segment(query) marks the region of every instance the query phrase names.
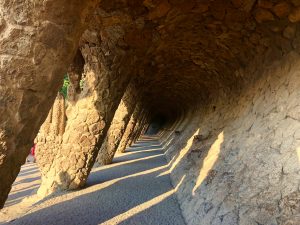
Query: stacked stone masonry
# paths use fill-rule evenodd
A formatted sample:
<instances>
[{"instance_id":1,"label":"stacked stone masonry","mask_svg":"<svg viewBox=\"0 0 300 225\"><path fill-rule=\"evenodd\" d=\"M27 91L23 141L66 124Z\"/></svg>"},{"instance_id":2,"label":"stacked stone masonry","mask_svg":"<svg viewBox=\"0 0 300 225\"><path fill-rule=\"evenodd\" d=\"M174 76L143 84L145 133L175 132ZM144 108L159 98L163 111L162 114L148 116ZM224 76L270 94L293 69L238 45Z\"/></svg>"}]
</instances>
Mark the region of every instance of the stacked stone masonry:
<instances>
[{"instance_id":1,"label":"stacked stone masonry","mask_svg":"<svg viewBox=\"0 0 300 225\"><path fill-rule=\"evenodd\" d=\"M117 149L118 152L123 153L125 152L127 146L131 139L134 132L134 129L136 125L139 114L141 109L140 107L141 107L139 102L138 101L131 116L124 133L122 137L121 141Z\"/></svg>"},{"instance_id":2,"label":"stacked stone masonry","mask_svg":"<svg viewBox=\"0 0 300 225\"><path fill-rule=\"evenodd\" d=\"M98 154L97 161L99 165L106 165L111 163L120 143L123 136L128 123L135 107L137 98L136 94L134 90L135 87L132 81L128 86L118 107L116 111L104 141L103 142Z\"/></svg>"}]
</instances>

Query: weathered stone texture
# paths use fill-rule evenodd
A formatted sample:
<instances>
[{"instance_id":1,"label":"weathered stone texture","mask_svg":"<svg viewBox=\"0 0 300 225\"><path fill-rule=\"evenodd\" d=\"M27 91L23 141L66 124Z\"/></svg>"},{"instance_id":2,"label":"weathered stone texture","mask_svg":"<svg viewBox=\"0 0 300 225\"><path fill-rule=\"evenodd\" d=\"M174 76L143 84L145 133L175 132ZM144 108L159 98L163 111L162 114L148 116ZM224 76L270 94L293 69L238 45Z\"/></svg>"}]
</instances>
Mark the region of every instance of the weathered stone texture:
<instances>
[{"instance_id":1,"label":"weathered stone texture","mask_svg":"<svg viewBox=\"0 0 300 225\"><path fill-rule=\"evenodd\" d=\"M46 167L42 168L42 184L39 190L39 194L43 196L59 190L67 190L80 188L84 185L90 171L95 161L105 136L124 92L130 79L135 77L136 71L135 63L136 61L134 51L128 48L125 52L119 45L123 39L127 26L131 28L131 24L126 21L121 21L124 26L122 27L114 23L108 23L106 20L112 15L98 8L97 12L94 16L88 30L83 34L80 46L80 50L84 60L83 89L77 92L80 69L80 65L82 61L75 58L73 68L69 68L71 72L70 76L74 91L69 92L69 96L74 93L68 102L68 107L66 111L67 123L60 145L56 148L55 159L50 168ZM106 27L101 27L102 22L106 24ZM43 152L48 150L44 148Z\"/></svg>"},{"instance_id":2,"label":"weathered stone texture","mask_svg":"<svg viewBox=\"0 0 300 225\"><path fill-rule=\"evenodd\" d=\"M75 189L83 186L96 157L98 153L102 140L105 135L115 110L117 106L118 98L120 99L121 88L125 89L128 78L125 76L118 81L110 89L104 85L108 84L117 71L104 70L104 65L94 64L90 64L89 57L96 57L99 53L99 49L93 47L85 46L82 51L86 59L84 85L83 89L76 102L70 102L66 114L68 119L65 131L62 138L60 145L55 147L56 155L55 159L52 164L50 169L42 168L43 173L42 180L42 184L38 194L45 195L57 190L70 189ZM107 96L107 91L112 91ZM47 151L47 148L42 151Z\"/></svg>"},{"instance_id":3,"label":"weathered stone texture","mask_svg":"<svg viewBox=\"0 0 300 225\"><path fill-rule=\"evenodd\" d=\"M131 116L135 107L137 97L135 92L133 83L130 83L126 90L115 114L112 122L106 136L104 141L100 149L98 154L97 161L99 165L106 165L111 163L119 145Z\"/></svg>"},{"instance_id":4,"label":"weathered stone texture","mask_svg":"<svg viewBox=\"0 0 300 225\"><path fill-rule=\"evenodd\" d=\"M139 102L136 105L134 110L131 116L124 133L122 137L121 141L118 147L117 151L121 153L124 153L129 142L133 134L135 126L137 122L138 117L141 109L141 106Z\"/></svg>"},{"instance_id":5,"label":"weathered stone texture","mask_svg":"<svg viewBox=\"0 0 300 225\"><path fill-rule=\"evenodd\" d=\"M69 102L76 102L78 99L79 95L81 92L80 82L83 82L82 75L84 71L84 66L85 62L83 57L81 51L78 49L76 54L71 64L68 69L68 76L70 84L69 84L67 92L68 92L67 97Z\"/></svg>"},{"instance_id":6,"label":"weathered stone texture","mask_svg":"<svg viewBox=\"0 0 300 225\"><path fill-rule=\"evenodd\" d=\"M140 121L139 126L137 128L136 132L133 137L132 142L131 144L137 141L142 134L143 136L143 132L144 128L146 125L148 119L148 115L149 116L147 112L145 112L142 117Z\"/></svg>"},{"instance_id":7,"label":"weathered stone texture","mask_svg":"<svg viewBox=\"0 0 300 225\"><path fill-rule=\"evenodd\" d=\"M199 110L197 114L192 117L189 124L179 136L175 137L167 152L169 159L175 157L171 170L174 186L179 185L177 193L187 224L299 224L300 208L300 178L299 138L300 122L299 118L300 76L300 57L298 53L290 53L284 59L274 62L272 66L265 69L255 71L262 77L257 81L251 84L237 96L221 96L209 106ZM262 65L256 65L257 69Z\"/></svg>"},{"instance_id":8,"label":"weathered stone texture","mask_svg":"<svg viewBox=\"0 0 300 225\"><path fill-rule=\"evenodd\" d=\"M18 173L21 165L23 164L41 124L43 123L59 89L64 74L75 53L80 36L85 28L88 17L97 1L95 0L81 1L77 0L73 1L67 0L31 1L27 0L21 1L14 1L0 0L0 107L0 122L0 208L2 207L12 184Z\"/></svg>"},{"instance_id":9,"label":"weathered stone texture","mask_svg":"<svg viewBox=\"0 0 300 225\"><path fill-rule=\"evenodd\" d=\"M141 126L144 117L145 115L145 109L141 109L141 110L136 118L136 119L133 130L132 131L128 138L128 141L126 147L129 147L134 143L135 139L138 135L139 129L140 131L142 124Z\"/></svg>"},{"instance_id":10,"label":"weathered stone texture","mask_svg":"<svg viewBox=\"0 0 300 225\"><path fill-rule=\"evenodd\" d=\"M43 171L46 170L48 171L51 167L56 158L56 151L60 146L62 142L66 123L66 111L65 113L66 108L64 96L58 94L52 107L36 138L35 137L36 149L35 154L39 168L43 168Z\"/></svg>"}]
</instances>

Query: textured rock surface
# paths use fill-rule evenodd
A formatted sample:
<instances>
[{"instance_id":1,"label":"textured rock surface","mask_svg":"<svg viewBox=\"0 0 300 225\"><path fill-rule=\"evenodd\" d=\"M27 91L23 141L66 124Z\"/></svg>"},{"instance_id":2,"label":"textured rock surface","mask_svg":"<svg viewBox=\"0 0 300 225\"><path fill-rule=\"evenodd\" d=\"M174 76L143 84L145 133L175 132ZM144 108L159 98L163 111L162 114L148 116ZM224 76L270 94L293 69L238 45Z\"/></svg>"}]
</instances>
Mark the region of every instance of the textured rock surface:
<instances>
[{"instance_id":1,"label":"textured rock surface","mask_svg":"<svg viewBox=\"0 0 300 225\"><path fill-rule=\"evenodd\" d=\"M39 132L35 140L36 146L36 157L39 168L43 170L41 172L50 170L51 164L55 159L57 148L58 150L62 142L63 136L65 130L66 120L66 114L65 109L66 111L65 101L64 97L60 94L58 94L52 107L45 121L41 127Z\"/></svg>"},{"instance_id":2,"label":"textured rock surface","mask_svg":"<svg viewBox=\"0 0 300 225\"><path fill-rule=\"evenodd\" d=\"M132 141L130 145L138 140L138 139L143 133L143 131L147 125L146 126L148 117L149 116L147 112L145 112L142 116L139 123L137 128L136 133L135 132L132 140Z\"/></svg>"},{"instance_id":3,"label":"textured rock surface","mask_svg":"<svg viewBox=\"0 0 300 225\"><path fill-rule=\"evenodd\" d=\"M135 140L138 135L139 132L142 127L143 120L145 119L145 115L146 113L144 109L142 109L139 113L137 117L136 116L136 121L130 136L128 138L127 145L125 146L129 147L133 144Z\"/></svg>"},{"instance_id":4,"label":"textured rock surface","mask_svg":"<svg viewBox=\"0 0 300 225\"><path fill-rule=\"evenodd\" d=\"M12 1L0 0L0 102L0 150L0 208L2 207L11 187L11 185L16 177L32 145L33 141L53 102L67 68L75 53L79 39L85 27L92 8L97 1L92 0L84 1L55 0L43 1Z\"/></svg>"},{"instance_id":5,"label":"textured rock surface","mask_svg":"<svg viewBox=\"0 0 300 225\"><path fill-rule=\"evenodd\" d=\"M187 224L299 224L300 212L300 179L300 165L299 138L300 122L299 118L300 74L300 56L296 53L291 53L280 61L275 61L273 65L263 70L259 69L255 72L262 76L259 80L250 85L237 96L222 96L208 107L198 111L191 116L188 124L179 136L173 133L173 141L167 150L168 158L173 159L171 169L174 185L181 184L177 193Z\"/></svg>"},{"instance_id":6,"label":"textured rock surface","mask_svg":"<svg viewBox=\"0 0 300 225\"><path fill-rule=\"evenodd\" d=\"M135 107L137 97L135 92L133 83L130 83L127 88L117 109L106 136L99 151L97 158L98 165L106 165L111 163L119 145L128 123Z\"/></svg>"},{"instance_id":7,"label":"textured rock surface","mask_svg":"<svg viewBox=\"0 0 300 225\"><path fill-rule=\"evenodd\" d=\"M135 126L137 122L137 119L139 115L141 108L141 106L139 102L136 105L134 110L126 127L125 131L123 135L120 143L118 147L117 151L121 153L125 152L126 146L127 148L128 143L132 136L134 131Z\"/></svg>"},{"instance_id":8,"label":"textured rock surface","mask_svg":"<svg viewBox=\"0 0 300 225\"><path fill-rule=\"evenodd\" d=\"M125 14L122 12L109 12L109 6L104 5L103 7L108 9L98 8L94 14L88 29L83 35L80 42L80 52L85 63L83 75L79 74L83 69L80 68L83 64L80 55L76 57L69 70L70 74L69 76L72 84L69 93L69 103L66 113L67 121L65 131L58 146L55 147L55 157L53 161L48 161L52 166L41 167L42 173L42 184L39 190L39 194L43 196L58 190L65 190L76 189L83 186L94 163L106 134L114 115L128 84L130 78L135 78L137 68L135 65L137 60L137 56L143 52L144 48L135 49L131 47L124 41L127 31L133 29L137 26L130 14ZM43 158L48 158L47 146L38 150ZM80 77L83 77L83 86L82 90L78 90L78 82ZM51 142L46 145L52 145Z\"/></svg>"},{"instance_id":9,"label":"textured rock surface","mask_svg":"<svg viewBox=\"0 0 300 225\"><path fill-rule=\"evenodd\" d=\"M114 79L118 76L118 70L121 68L117 66L117 61L122 62L126 65L131 65L130 58L126 58L124 52L119 52L113 56L118 57L112 70L107 65L111 59L110 55L107 56L103 55L103 49L99 46L94 46L92 42L83 45L81 50L85 61L85 68L83 89L75 101L69 103L66 115L68 119L64 133L59 142L54 149L55 152L49 152L47 146L52 145L52 142L48 143L43 149L38 148L42 158L54 157L54 161L47 161L51 163L50 168L48 166L40 167L42 171L42 184L39 190L39 195L46 195L57 190L71 189L75 189L83 186L98 153L100 147L121 97L121 94L124 90L129 80L129 76L125 74L117 80ZM114 85L108 86L111 82Z\"/></svg>"}]
</instances>

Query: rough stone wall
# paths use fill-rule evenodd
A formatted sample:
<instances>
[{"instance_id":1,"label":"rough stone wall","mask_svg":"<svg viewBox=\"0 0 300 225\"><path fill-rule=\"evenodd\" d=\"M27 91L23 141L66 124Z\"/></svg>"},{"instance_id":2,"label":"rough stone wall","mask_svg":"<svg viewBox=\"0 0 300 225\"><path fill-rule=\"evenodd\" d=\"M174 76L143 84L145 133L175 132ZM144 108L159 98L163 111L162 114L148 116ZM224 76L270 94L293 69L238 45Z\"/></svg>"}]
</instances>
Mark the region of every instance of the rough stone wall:
<instances>
[{"instance_id":1,"label":"rough stone wall","mask_svg":"<svg viewBox=\"0 0 300 225\"><path fill-rule=\"evenodd\" d=\"M79 39L86 26L86 22L97 1L93 0L82 1L78 0L73 1L67 0L29 1L14 1L0 0L0 7L0 112L1 114L0 121L0 208L1 208L19 171L20 167L25 161L26 157L29 152L35 137L41 125L45 119L53 103L62 80L64 74L76 51Z\"/></svg>"},{"instance_id":2,"label":"rough stone wall","mask_svg":"<svg viewBox=\"0 0 300 225\"><path fill-rule=\"evenodd\" d=\"M300 56L294 52L289 54L279 61L274 62L271 66L255 70L254 76L258 75L262 77L255 82L250 84L237 96L232 96L225 95L214 101L207 107L201 107L198 112L189 118L189 123L180 134L173 134L173 140L166 153L172 162L170 169L174 185L179 187L177 194L187 224L219 225L224 224L299 224L300 218L300 132L300 110L299 106L300 88ZM258 69L263 65L256 65Z\"/></svg>"},{"instance_id":3,"label":"rough stone wall","mask_svg":"<svg viewBox=\"0 0 300 225\"><path fill-rule=\"evenodd\" d=\"M137 98L136 94L134 90L134 84L131 82L127 88L119 105L117 109L112 122L106 136L104 141L100 149L98 154L97 161L99 165L106 165L111 163L119 145L131 116L135 107Z\"/></svg>"}]
</instances>

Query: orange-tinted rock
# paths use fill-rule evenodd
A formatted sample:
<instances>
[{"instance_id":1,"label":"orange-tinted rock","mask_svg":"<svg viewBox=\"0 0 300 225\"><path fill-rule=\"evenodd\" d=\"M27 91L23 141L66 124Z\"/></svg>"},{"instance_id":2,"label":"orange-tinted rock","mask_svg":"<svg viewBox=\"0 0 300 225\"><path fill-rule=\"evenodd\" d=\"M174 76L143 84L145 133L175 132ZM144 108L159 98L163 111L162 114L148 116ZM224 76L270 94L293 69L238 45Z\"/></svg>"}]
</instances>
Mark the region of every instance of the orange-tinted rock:
<instances>
[{"instance_id":1,"label":"orange-tinted rock","mask_svg":"<svg viewBox=\"0 0 300 225\"><path fill-rule=\"evenodd\" d=\"M196 12L202 13L207 12L209 8L209 4L208 3L204 4L206 3L198 3L197 6L196 10L198 11Z\"/></svg>"},{"instance_id":2,"label":"orange-tinted rock","mask_svg":"<svg viewBox=\"0 0 300 225\"><path fill-rule=\"evenodd\" d=\"M255 18L258 23L266 22L269 21L273 21L275 19L273 14L269 11L264 9L258 9L255 14Z\"/></svg>"},{"instance_id":3,"label":"orange-tinted rock","mask_svg":"<svg viewBox=\"0 0 300 225\"><path fill-rule=\"evenodd\" d=\"M258 7L266 9L271 9L273 7L273 3L271 1L267 0L258 0Z\"/></svg>"},{"instance_id":4,"label":"orange-tinted rock","mask_svg":"<svg viewBox=\"0 0 300 225\"><path fill-rule=\"evenodd\" d=\"M246 12L247 12L247 13L251 11L253 8L256 1L257 0L244 0L242 1L241 10Z\"/></svg>"},{"instance_id":5,"label":"orange-tinted rock","mask_svg":"<svg viewBox=\"0 0 300 225\"><path fill-rule=\"evenodd\" d=\"M289 15L291 9L290 4L289 4L286 2L281 2L277 4L273 7L273 11L277 17L281 18L285 17Z\"/></svg>"},{"instance_id":6,"label":"orange-tinted rock","mask_svg":"<svg viewBox=\"0 0 300 225\"><path fill-rule=\"evenodd\" d=\"M300 6L300 0L289 0L296 6Z\"/></svg>"},{"instance_id":7,"label":"orange-tinted rock","mask_svg":"<svg viewBox=\"0 0 300 225\"><path fill-rule=\"evenodd\" d=\"M133 21L132 20L128 15L114 15L116 16L111 16L103 18L102 19L103 26L108 27L108 26L112 26L116 25L129 23Z\"/></svg>"},{"instance_id":8,"label":"orange-tinted rock","mask_svg":"<svg viewBox=\"0 0 300 225\"><path fill-rule=\"evenodd\" d=\"M143 5L149 9L150 9L154 8L157 4L157 2L152 0L144 0Z\"/></svg>"},{"instance_id":9,"label":"orange-tinted rock","mask_svg":"<svg viewBox=\"0 0 300 225\"><path fill-rule=\"evenodd\" d=\"M141 31L136 29L132 29L127 32L124 37L124 40L129 46L134 47L140 47L147 46L147 44L151 42L151 33L148 31L143 30Z\"/></svg>"},{"instance_id":10,"label":"orange-tinted rock","mask_svg":"<svg viewBox=\"0 0 300 225\"><path fill-rule=\"evenodd\" d=\"M247 19L247 15L242 11L236 9L230 8L228 10L227 8L225 19L228 23L228 21L231 22L238 22L242 23L243 22Z\"/></svg>"},{"instance_id":11,"label":"orange-tinted rock","mask_svg":"<svg viewBox=\"0 0 300 225\"><path fill-rule=\"evenodd\" d=\"M300 7L293 9L291 13L290 13L288 17L291 22L295 23L300 21Z\"/></svg>"},{"instance_id":12,"label":"orange-tinted rock","mask_svg":"<svg viewBox=\"0 0 300 225\"><path fill-rule=\"evenodd\" d=\"M171 7L171 6L167 0L165 0L163 1L152 10L149 13L147 17L149 20L153 20L158 19L166 15L169 11Z\"/></svg>"},{"instance_id":13,"label":"orange-tinted rock","mask_svg":"<svg viewBox=\"0 0 300 225\"><path fill-rule=\"evenodd\" d=\"M191 11L195 6L197 4L195 0L189 0L191 1L184 2L180 4L176 5L183 13L187 13Z\"/></svg>"},{"instance_id":14,"label":"orange-tinted rock","mask_svg":"<svg viewBox=\"0 0 300 225\"><path fill-rule=\"evenodd\" d=\"M296 27L294 26L289 26L285 28L283 32L283 36L289 39L293 39L295 37L296 33Z\"/></svg>"},{"instance_id":15,"label":"orange-tinted rock","mask_svg":"<svg viewBox=\"0 0 300 225\"><path fill-rule=\"evenodd\" d=\"M226 12L227 4L220 4L220 1L216 1L212 3L210 7L210 10L214 18L218 20L223 20L224 17Z\"/></svg>"},{"instance_id":16,"label":"orange-tinted rock","mask_svg":"<svg viewBox=\"0 0 300 225\"><path fill-rule=\"evenodd\" d=\"M231 1L234 6L234 7L238 8L242 6L243 2L243 0L231 0Z\"/></svg>"}]
</instances>

